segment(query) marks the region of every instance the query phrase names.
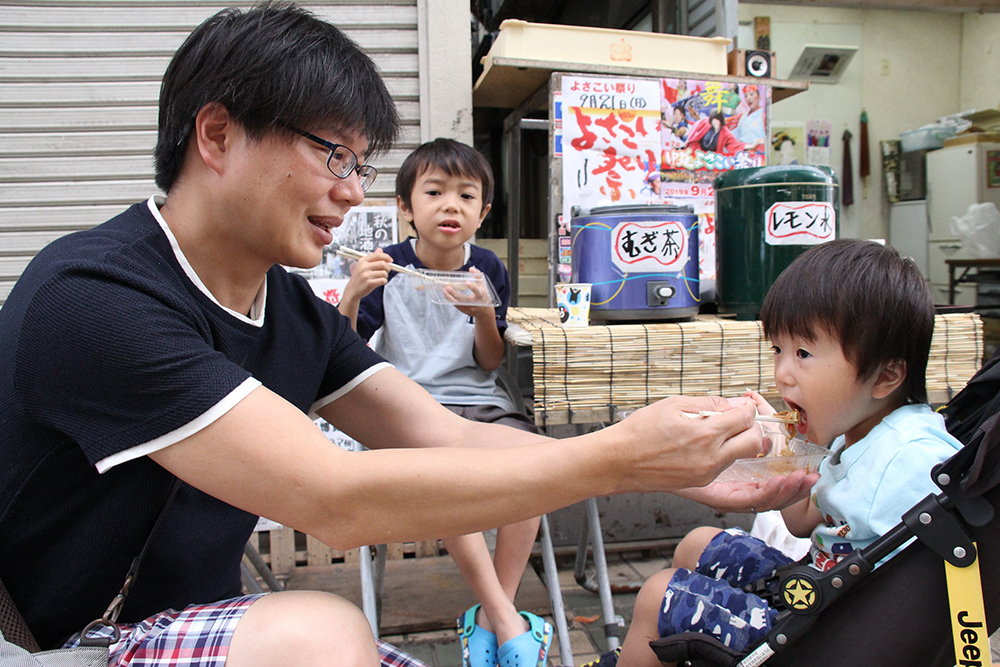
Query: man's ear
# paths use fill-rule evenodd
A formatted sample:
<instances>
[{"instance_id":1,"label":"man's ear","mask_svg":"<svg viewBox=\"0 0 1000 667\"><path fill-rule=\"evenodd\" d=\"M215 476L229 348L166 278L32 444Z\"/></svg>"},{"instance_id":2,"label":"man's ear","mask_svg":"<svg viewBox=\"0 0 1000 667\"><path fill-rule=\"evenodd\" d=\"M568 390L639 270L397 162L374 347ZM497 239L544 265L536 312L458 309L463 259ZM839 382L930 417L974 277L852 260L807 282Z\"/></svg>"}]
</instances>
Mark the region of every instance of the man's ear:
<instances>
[{"instance_id":1,"label":"man's ear","mask_svg":"<svg viewBox=\"0 0 1000 667\"><path fill-rule=\"evenodd\" d=\"M232 133L236 127L227 108L218 102L213 102L204 106L196 115L192 132L197 149L204 163L210 168L217 172L221 172L228 150L232 144Z\"/></svg>"},{"instance_id":2,"label":"man's ear","mask_svg":"<svg viewBox=\"0 0 1000 667\"><path fill-rule=\"evenodd\" d=\"M906 378L907 371L906 362L902 360L893 360L884 365L879 372L872 390L872 397L876 399L886 398L899 388Z\"/></svg>"}]
</instances>

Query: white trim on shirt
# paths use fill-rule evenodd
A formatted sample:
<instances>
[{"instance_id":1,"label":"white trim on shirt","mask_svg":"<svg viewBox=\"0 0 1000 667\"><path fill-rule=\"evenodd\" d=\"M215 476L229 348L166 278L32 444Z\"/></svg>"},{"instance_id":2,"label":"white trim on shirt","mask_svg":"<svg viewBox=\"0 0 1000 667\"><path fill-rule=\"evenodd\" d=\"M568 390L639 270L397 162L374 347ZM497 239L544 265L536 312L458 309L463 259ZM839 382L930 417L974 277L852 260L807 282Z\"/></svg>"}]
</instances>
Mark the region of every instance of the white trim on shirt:
<instances>
[{"instance_id":1,"label":"white trim on shirt","mask_svg":"<svg viewBox=\"0 0 1000 667\"><path fill-rule=\"evenodd\" d=\"M349 382L330 394L318 400L310 407L309 418L314 420L318 418L317 411L337 399L345 395L355 387L375 373L385 368L393 367L389 362L381 362L370 367L356 376Z\"/></svg>"},{"instance_id":2,"label":"white trim on shirt","mask_svg":"<svg viewBox=\"0 0 1000 667\"><path fill-rule=\"evenodd\" d=\"M193 268L181 249L177 240L159 211L159 207L166 203L166 198L161 195L153 195L147 202L148 207L169 241L177 260L190 280L214 303L232 316L241 321L257 327L262 327L264 322L267 287L266 277L250 309L250 317L232 310L222 305L204 284Z\"/></svg>"},{"instance_id":3,"label":"white trim on shirt","mask_svg":"<svg viewBox=\"0 0 1000 667\"><path fill-rule=\"evenodd\" d=\"M147 442L116 453L102 459L95 464L97 471L103 473L115 466L155 452L177 443L207 427L225 414L254 390L262 385L256 378L250 377L245 380L231 392L210 408L196 418L172 431Z\"/></svg>"}]
</instances>

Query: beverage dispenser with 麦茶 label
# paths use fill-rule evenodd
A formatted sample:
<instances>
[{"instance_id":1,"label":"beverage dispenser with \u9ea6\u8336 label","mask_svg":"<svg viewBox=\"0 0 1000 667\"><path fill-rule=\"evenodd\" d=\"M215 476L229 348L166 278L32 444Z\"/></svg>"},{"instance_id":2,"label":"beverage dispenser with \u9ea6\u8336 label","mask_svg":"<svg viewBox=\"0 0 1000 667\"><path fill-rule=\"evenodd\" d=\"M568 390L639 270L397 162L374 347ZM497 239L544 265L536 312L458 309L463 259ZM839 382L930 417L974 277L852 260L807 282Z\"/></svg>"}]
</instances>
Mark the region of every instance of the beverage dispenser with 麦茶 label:
<instances>
[{"instance_id":1,"label":"beverage dispenser with \u9ea6\u8336 label","mask_svg":"<svg viewBox=\"0 0 1000 667\"><path fill-rule=\"evenodd\" d=\"M717 288L720 314L735 314L739 320L757 320L766 293L780 273L798 256L810 247L837 238L839 229L839 186L831 169L827 167L784 165L731 170L715 178Z\"/></svg>"},{"instance_id":2,"label":"beverage dispenser with \u9ea6\u8336 label","mask_svg":"<svg viewBox=\"0 0 1000 667\"><path fill-rule=\"evenodd\" d=\"M699 310L698 218L690 207L652 204L598 207L574 213L572 221L572 282L591 284L590 321L654 320L674 320L691 318Z\"/></svg>"}]
</instances>

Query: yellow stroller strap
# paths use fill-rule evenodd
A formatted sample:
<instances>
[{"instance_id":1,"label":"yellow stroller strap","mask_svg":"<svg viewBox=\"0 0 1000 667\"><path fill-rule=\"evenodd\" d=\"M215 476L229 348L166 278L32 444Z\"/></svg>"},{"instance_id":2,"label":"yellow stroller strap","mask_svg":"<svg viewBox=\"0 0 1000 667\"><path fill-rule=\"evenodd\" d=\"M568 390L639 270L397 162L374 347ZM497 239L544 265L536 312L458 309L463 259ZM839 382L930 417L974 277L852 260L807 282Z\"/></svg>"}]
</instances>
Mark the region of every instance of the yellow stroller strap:
<instances>
[{"instance_id":1,"label":"yellow stroller strap","mask_svg":"<svg viewBox=\"0 0 1000 667\"><path fill-rule=\"evenodd\" d=\"M958 567L945 560L945 569L956 662L957 667L979 667L992 664L982 591L978 556L968 567Z\"/></svg>"}]
</instances>

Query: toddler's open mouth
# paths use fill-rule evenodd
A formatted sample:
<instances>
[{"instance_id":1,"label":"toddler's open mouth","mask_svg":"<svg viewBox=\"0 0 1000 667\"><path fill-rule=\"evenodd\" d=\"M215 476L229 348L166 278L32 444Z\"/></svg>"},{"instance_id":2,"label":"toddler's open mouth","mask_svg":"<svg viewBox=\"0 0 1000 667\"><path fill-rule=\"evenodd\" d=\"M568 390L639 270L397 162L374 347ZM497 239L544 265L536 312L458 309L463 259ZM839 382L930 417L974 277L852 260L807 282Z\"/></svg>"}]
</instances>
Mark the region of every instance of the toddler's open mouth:
<instances>
[{"instance_id":1,"label":"toddler's open mouth","mask_svg":"<svg viewBox=\"0 0 1000 667\"><path fill-rule=\"evenodd\" d=\"M801 405L790 403L792 410L799 410L799 423L794 426L798 429L800 435L805 435L809 428L809 415Z\"/></svg>"},{"instance_id":2,"label":"toddler's open mouth","mask_svg":"<svg viewBox=\"0 0 1000 667\"><path fill-rule=\"evenodd\" d=\"M791 410L797 411L799 415L799 422L795 426L795 427L799 434L804 435L807 433L807 423L808 425L807 411L799 405L786 399L783 399L786 404L789 408Z\"/></svg>"}]
</instances>

